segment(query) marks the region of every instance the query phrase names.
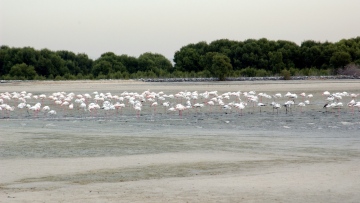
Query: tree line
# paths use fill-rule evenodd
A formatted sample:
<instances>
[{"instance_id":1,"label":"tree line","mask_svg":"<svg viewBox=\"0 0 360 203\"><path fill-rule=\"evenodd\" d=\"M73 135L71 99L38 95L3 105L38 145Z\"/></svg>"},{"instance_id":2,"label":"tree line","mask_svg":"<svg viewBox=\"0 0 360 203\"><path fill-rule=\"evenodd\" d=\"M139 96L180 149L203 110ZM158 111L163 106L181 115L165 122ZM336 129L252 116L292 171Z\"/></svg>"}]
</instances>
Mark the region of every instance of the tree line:
<instances>
[{"instance_id":1,"label":"tree line","mask_svg":"<svg viewBox=\"0 0 360 203\"><path fill-rule=\"evenodd\" d=\"M190 77L218 77L221 81L227 77L289 75L331 75L339 73L345 73L344 68L351 64L357 68L360 64L360 37L344 39L334 43L309 40L302 42L300 46L291 41L279 40L275 41L264 38L256 40L250 39L243 41L237 41L225 39L215 40L210 43L204 42L193 43L182 47L174 54L173 64L161 54L148 52L136 57L125 55L117 55L111 52L104 53L96 60L91 59L84 53L74 53L66 50L54 51L47 49L37 50L31 47L16 48L3 45L0 49L0 79L43 80L107 79L154 78Z\"/></svg>"}]
</instances>

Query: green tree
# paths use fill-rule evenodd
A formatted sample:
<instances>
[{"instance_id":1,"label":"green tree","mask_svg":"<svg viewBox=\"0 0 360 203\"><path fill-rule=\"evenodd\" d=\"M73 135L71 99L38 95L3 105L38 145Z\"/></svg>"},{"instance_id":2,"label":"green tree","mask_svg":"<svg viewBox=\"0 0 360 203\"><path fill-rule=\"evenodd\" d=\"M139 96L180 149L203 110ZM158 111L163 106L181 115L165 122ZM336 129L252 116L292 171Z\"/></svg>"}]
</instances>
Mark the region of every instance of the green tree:
<instances>
[{"instance_id":1,"label":"green tree","mask_svg":"<svg viewBox=\"0 0 360 203\"><path fill-rule=\"evenodd\" d=\"M202 68L199 63L201 56L197 51L196 49L188 47L182 47L180 50L175 53L174 58L175 66L175 70L190 72L193 71L197 72L203 70L203 66Z\"/></svg>"},{"instance_id":2,"label":"green tree","mask_svg":"<svg viewBox=\"0 0 360 203\"><path fill-rule=\"evenodd\" d=\"M83 75L87 75L91 72L94 62L92 59L89 59L88 55L87 55L83 53L80 53L76 55L75 62L75 66L78 67Z\"/></svg>"},{"instance_id":3,"label":"green tree","mask_svg":"<svg viewBox=\"0 0 360 203\"><path fill-rule=\"evenodd\" d=\"M335 52L330 59L330 63L332 64L334 68L341 68L351 63L351 55L349 53L342 51L338 52Z\"/></svg>"},{"instance_id":4,"label":"green tree","mask_svg":"<svg viewBox=\"0 0 360 203\"><path fill-rule=\"evenodd\" d=\"M140 71L145 71L143 72L150 71L151 71L150 75L153 75L154 72L157 76L160 76L163 71L167 72L171 72L173 68L171 62L162 55L161 54L151 53L147 52L139 56L138 61L138 67Z\"/></svg>"},{"instance_id":5,"label":"green tree","mask_svg":"<svg viewBox=\"0 0 360 203\"><path fill-rule=\"evenodd\" d=\"M56 51L55 53L59 56L66 61L75 61L76 57L76 54L72 52L64 50L60 50L62 51Z\"/></svg>"},{"instance_id":6,"label":"green tree","mask_svg":"<svg viewBox=\"0 0 360 203\"><path fill-rule=\"evenodd\" d=\"M283 40L279 40L275 42L276 46L277 47L275 47L277 51L281 52L282 56L282 60L285 66L288 67L295 67L295 66L300 64L299 48L301 48L298 45L293 42Z\"/></svg>"},{"instance_id":7,"label":"green tree","mask_svg":"<svg viewBox=\"0 0 360 203\"><path fill-rule=\"evenodd\" d=\"M282 52L276 51L278 52L269 52L269 64L272 69L272 72L275 73L280 73L281 70L285 68L285 64L283 62Z\"/></svg>"},{"instance_id":8,"label":"green tree","mask_svg":"<svg viewBox=\"0 0 360 203\"><path fill-rule=\"evenodd\" d=\"M4 46L4 45L0 47L0 76L3 75L7 72L5 66L6 68L6 63L7 63L9 59L8 52L11 49L7 46Z\"/></svg>"},{"instance_id":9,"label":"green tree","mask_svg":"<svg viewBox=\"0 0 360 203\"><path fill-rule=\"evenodd\" d=\"M98 77L101 73L102 76L100 77L104 77L116 72L125 72L127 71L126 68L121 62L118 57L118 56L111 52L109 52L102 54L101 57L94 62L94 65L92 69L92 73L95 77L100 78Z\"/></svg>"},{"instance_id":10,"label":"green tree","mask_svg":"<svg viewBox=\"0 0 360 203\"><path fill-rule=\"evenodd\" d=\"M122 56L118 56L118 60L124 65L129 73L134 73L138 71L139 69L138 63L138 59L136 57L132 57L127 55L120 55Z\"/></svg>"},{"instance_id":11,"label":"green tree","mask_svg":"<svg viewBox=\"0 0 360 203\"><path fill-rule=\"evenodd\" d=\"M39 56L39 52L34 49L35 48L27 47L23 47L25 48L21 48L17 53L15 57L17 61L17 63L24 63L30 65L36 65L37 60Z\"/></svg>"},{"instance_id":12,"label":"green tree","mask_svg":"<svg viewBox=\"0 0 360 203\"><path fill-rule=\"evenodd\" d=\"M68 72L68 71L65 66L65 61L58 55L54 52L49 50L50 49L41 49L40 52L39 58L35 66L35 69L38 74L47 77L51 74L55 76L58 75L63 75Z\"/></svg>"},{"instance_id":13,"label":"green tree","mask_svg":"<svg viewBox=\"0 0 360 203\"><path fill-rule=\"evenodd\" d=\"M17 64L12 67L9 73L13 78L21 78L30 80L34 79L37 75L37 74L34 67L30 65L31 66L29 66L24 63L20 64Z\"/></svg>"},{"instance_id":14,"label":"green tree","mask_svg":"<svg viewBox=\"0 0 360 203\"><path fill-rule=\"evenodd\" d=\"M213 55L212 60L212 65L211 65L209 70L212 74L214 76L219 78L219 80L225 80L225 77L231 72L233 68L230 62L230 58L225 55L220 53L217 53Z\"/></svg>"},{"instance_id":15,"label":"green tree","mask_svg":"<svg viewBox=\"0 0 360 203\"><path fill-rule=\"evenodd\" d=\"M96 62L94 66L93 65L92 74L96 77L98 77L100 75L107 75L112 72L112 64L109 62L104 60L102 61Z\"/></svg>"},{"instance_id":16,"label":"green tree","mask_svg":"<svg viewBox=\"0 0 360 203\"><path fill-rule=\"evenodd\" d=\"M209 52L216 52L221 53L229 57L229 58L234 56L233 48L237 46L238 43L235 41L230 40L226 39L219 39L221 40L216 40L211 42L208 47Z\"/></svg>"}]
</instances>

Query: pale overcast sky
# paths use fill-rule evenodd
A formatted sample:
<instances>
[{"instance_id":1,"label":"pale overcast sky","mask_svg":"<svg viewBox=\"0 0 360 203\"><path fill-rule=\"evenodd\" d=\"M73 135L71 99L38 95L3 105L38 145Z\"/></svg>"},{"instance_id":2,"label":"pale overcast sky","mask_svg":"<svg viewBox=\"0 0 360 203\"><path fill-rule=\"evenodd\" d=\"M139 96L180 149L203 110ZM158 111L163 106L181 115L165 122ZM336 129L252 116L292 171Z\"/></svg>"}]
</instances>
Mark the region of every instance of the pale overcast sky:
<instances>
[{"instance_id":1,"label":"pale overcast sky","mask_svg":"<svg viewBox=\"0 0 360 203\"><path fill-rule=\"evenodd\" d=\"M160 53L172 61L175 52L185 45L202 41L210 42L219 39L229 39L239 41L264 38L271 40L288 40L299 44L306 40L327 41L334 42L344 39L360 36L360 0L0 0L0 44L12 47L21 47L28 46L38 49L47 48L54 51L59 50L68 50L77 53L87 53L90 58L97 59L103 53L110 51L118 55L125 54L136 57L146 52Z\"/></svg>"}]
</instances>

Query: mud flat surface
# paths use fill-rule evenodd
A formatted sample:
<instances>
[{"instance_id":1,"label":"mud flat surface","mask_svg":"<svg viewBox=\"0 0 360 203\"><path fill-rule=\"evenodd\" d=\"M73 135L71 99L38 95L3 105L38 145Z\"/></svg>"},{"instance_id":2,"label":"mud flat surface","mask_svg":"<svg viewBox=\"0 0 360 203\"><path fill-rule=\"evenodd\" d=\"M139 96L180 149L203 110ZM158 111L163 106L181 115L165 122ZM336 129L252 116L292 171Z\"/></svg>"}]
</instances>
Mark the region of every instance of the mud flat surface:
<instances>
[{"instance_id":1,"label":"mud flat surface","mask_svg":"<svg viewBox=\"0 0 360 203\"><path fill-rule=\"evenodd\" d=\"M360 114L356 108L354 112L345 105L352 99L347 97L342 99L344 108L323 110L324 100L322 91L360 93L360 82L356 80L315 81L275 81L237 82L185 83L147 83L135 81L30 82L26 83L8 83L0 84L0 92L27 91L36 94L50 94L58 91L73 92L77 94L96 91L119 94L125 91L142 92L146 90L173 93L180 91L211 91L216 90L220 93L231 91L250 91L265 92L271 95L278 92L284 94L288 91L299 94L303 92L314 94L310 104L300 111L298 106L287 112L282 108L278 113L268 106L264 107L261 114L258 107L254 108L248 105L242 114L233 109L225 111L217 107L185 110L180 118L177 112L165 112L160 106L157 111L145 105L139 117L130 109L110 114L99 111L97 115L86 112L78 113L58 110L58 114L53 117L41 114L36 117L26 112L17 111L7 116L3 111L0 115L0 202L360 202Z\"/></svg>"}]
</instances>

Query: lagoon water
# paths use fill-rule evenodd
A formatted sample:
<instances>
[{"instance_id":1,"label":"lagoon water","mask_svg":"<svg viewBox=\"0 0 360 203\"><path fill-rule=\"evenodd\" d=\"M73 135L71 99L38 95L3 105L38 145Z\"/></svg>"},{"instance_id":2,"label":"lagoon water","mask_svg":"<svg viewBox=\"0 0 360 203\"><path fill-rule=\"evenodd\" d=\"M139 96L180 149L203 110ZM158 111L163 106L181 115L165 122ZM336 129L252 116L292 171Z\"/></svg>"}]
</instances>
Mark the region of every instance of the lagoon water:
<instances>
[{"instance_id":1,"label":"lagoon water","mask_svg":"<svg viewBox=\"0 0 360 203\"><path fill-rule=\"evenodd\" d=\"M344 107L339 110L323 109L324 101L321 90L355 92L360 90L358 81L333 81L283 84L273 83L241 83L171 84L114 82L95 83L77 89L71 84L64 82L48 84L16 84L0 87L0 92L25 90L29 85L37 94L48 93L69 89L77 94L96 90L104 92L143 91L148 89L158 91L165 88L164 92L217 90L221 93L227 91L264 91L270 94L289 91L297 93L305 92L314 94L311 104L305 107L302 113L298 106L287 112L282 107L278 113L268 106L263 108L261 114L258 107L252 108L249 104L241 115L236 109L225 111L217 107L186 111L179 117L178 112L164 112L162 108L157 108L157 113L150 107L144 106L139 117L131 110L109 114L101 110L95 115L87 113L79 114L58 110L58 114L54 116L39 114L36 118L30 113L17 111L8 116L2 112L0 123L0 199L9 202L32 202L36 201L57 202L61 201L74 202L218 202L360 202L359 188L360 168L360 113L355 109L354 114L347 106L344 98Z\"/></svg>"}]
</instances>

